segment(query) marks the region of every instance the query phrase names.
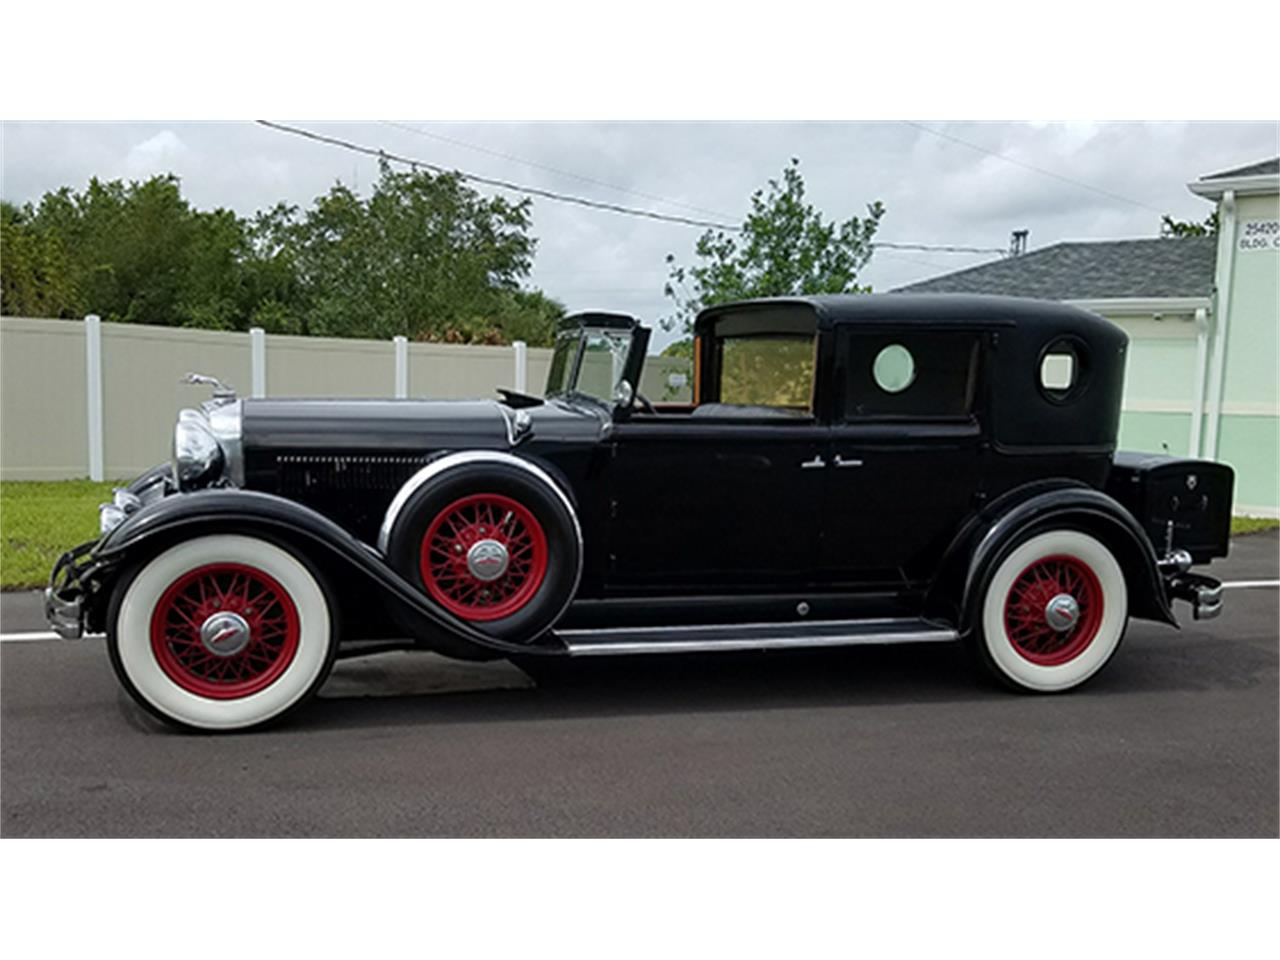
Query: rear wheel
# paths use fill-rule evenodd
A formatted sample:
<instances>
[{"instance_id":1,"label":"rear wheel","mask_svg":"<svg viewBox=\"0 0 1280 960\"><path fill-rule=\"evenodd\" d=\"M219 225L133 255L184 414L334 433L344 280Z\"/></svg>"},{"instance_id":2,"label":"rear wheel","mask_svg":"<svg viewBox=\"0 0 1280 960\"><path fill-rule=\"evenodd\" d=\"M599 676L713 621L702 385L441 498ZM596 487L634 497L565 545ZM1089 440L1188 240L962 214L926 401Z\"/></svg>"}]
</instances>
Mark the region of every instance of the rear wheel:
<instances>
[{"instance_id":1,"label":"rear wheel","mask_svg":"<svg viewBox=\"0 0 1280 960\"><path fill-rule=\"evenodd\" d=\"M108 646L113 666L126 689L147 710L176 725L212 730L240 730L275 719L305 701L326 678L336 652L329 600L317 577L298 557L276 544L250 536L216 535L196 538L171 547L140 566L118 588L108 614Z\"/></svg>"},{"instance_id":2,"label":"rear wheel","mask_svg":"<svg viewBox=\"0 0 1280 960\"><path fill-rule=\"evenodd\" d=\"M997 566L984 589L977 640L979 653L985 666L1000 680L1019 689L1037 692L1060 692L1079 686L1100 671L1119 646L1127 625L1127 590L1123 572L1110 550L1096 538L1077 530L1059 529L1034 535L1014 547Z\"/></svg>"}]
</instances>

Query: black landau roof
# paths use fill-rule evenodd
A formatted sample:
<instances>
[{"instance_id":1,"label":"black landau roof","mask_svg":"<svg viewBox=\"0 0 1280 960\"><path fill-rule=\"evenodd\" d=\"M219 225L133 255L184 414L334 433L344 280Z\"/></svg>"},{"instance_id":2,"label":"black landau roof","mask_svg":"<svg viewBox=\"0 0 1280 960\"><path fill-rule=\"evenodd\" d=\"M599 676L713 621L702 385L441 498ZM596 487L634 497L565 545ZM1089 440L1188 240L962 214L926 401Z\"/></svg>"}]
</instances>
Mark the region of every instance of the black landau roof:
<instances>
[{"instance_id":1,"label":"black landau roof","mask_svg":"<svg viewBox=\"0 0 1280 960\"><path fill-rule=\"evenodd\" d=\"M719 304L705 309L697 316L696 329L701 332L723 315L758 310L804 307L813 310L822 328L845 324L927 325L962 324L966 326L1052 328L1074 328L1077 333L1116 331L1116 327L1104 318L1083 309L1058 302L1028 298L973 294L928 294L891 293L887 294L858 294L765 298Z\"/></svg>"},{"instance_id":2,"label":"black landau roof","mask_svg":"<svg viewBox=\"0 0 1280 960\"><path fill-rule=\"evenodd\" d=\"M772 312L774 316L761 318L760 327L766 329L776 317L780 330L802 310L812 311L821 330L843 326L933 329L959 328L991 329L995 332L986 376L990 383L990 416L994 441L1004 447L1043 447L1102 450L1113 450L1117 438L1128 337L1122 329L1100 316L1080 308L1052 301L987 295L895 293L760 299L712 306L698 314L696 330L705 335L722 318ZM1040 386L1041 365L1046 352L1067 349L1076 356L1076 384L1067 397L1053 397Z\"/></svg>"}]
</instances>

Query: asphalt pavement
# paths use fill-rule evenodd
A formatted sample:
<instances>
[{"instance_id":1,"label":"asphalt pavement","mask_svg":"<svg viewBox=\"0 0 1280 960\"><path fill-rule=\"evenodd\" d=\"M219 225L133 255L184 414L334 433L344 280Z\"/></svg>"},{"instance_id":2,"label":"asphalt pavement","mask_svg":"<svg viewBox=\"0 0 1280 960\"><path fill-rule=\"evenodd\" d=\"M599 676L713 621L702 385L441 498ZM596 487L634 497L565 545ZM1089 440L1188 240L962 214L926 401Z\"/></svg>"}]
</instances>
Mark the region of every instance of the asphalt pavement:
<instances>
[{"instance_id":1,"label":"asphalt pavement","mask_svg":"<svg viewBox=\"0 0 1280 960\"><path fill-rule=\"evenodd\" d=\"M101 640L0 643L0 831L5 837L196 836L1071 836L1274 837L1280 832L1280 590L1231 589L1221 618L1197 624L1180 603L1183 630L1135 621L1113 663L1085 688L1065 696L1041 697L1009 694L980 680L957 645L945 645L583 663L536 687L510 664L456 665L425 654L392 654L341 663L320 697L286 724L260 733L216 736L173 733L136 709L114 680ZM1280 538L1271 533L1235 540L1231 558L1209 568L1223 580L1275 580L1280 574ZM0 628L6 633L44 630L32 595L6 594L0 601Z\"/></svg>"}]
</instances>

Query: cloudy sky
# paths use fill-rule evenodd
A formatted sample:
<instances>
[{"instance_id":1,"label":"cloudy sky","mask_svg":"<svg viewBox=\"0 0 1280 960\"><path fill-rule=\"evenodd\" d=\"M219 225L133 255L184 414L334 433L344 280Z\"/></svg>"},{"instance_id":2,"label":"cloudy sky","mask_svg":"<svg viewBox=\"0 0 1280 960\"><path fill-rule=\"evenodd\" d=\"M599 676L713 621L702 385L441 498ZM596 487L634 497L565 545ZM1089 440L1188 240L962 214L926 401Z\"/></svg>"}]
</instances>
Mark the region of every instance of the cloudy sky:
<instances>
[{"instance_id":1,"label":"cloudy sky","mask_svg":"<svg viewBox=\"0 0 1280 960\"><path fill-rule=\"evenodd\" d=\"M852 123L848 124L440 123L409 121L394 126L380 123L298 124L334 136L459 170L608 202L694 218L740 222L752 191L777 176L790 157L798 157L813 202L831 219L863 214L867 202L880 199L887 208L878 239L893 242L1004 248L1013 229L1029 229L1032 249L1063 241L1156 236L1162 212L1200 221L1210 206L1185 190L1187 180L1278 154L1276 124ZM376 177L376 160L246 123L57 124L5 123L3 130L3 198L12 202L36 201L42 193L66 184L81 189L89 178L141 178L170 171L181 177L186 198L201 208L225 206L245 215L283 199L303 206L338 180L366 191ZM630 312L652 323L670 310L662 295L668 251L688 262L698 229L535 199L533 227L539 246L531 282L574 309L599 308ZM992 255L878 250L862 278L878 291L985 261Z\"/></svg>"}]
</instances>

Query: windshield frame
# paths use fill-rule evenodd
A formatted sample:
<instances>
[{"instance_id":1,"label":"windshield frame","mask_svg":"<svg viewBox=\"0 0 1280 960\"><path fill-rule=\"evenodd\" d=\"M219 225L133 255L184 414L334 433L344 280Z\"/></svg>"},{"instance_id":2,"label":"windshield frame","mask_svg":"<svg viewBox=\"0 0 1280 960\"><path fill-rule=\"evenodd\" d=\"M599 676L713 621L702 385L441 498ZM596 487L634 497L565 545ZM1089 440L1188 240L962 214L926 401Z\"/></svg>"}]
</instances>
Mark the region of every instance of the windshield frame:
<instances>
[{"instance_id":1,"label":"windshield frame","mask_svg":"<svg viewBox=\"0 0 1280 960\"><path fill-rule=\"evenodd\" d=\"M557 354L553 353L545 397L585 400L610 408L618 406L617 394L621 383L629 383L634 394L639 377L637 354L642 358L648 342L648 331L633 318L615 314L586 314L562 319L552 350L558 352L563 348L569 352L564 359L562 385L556 390L551 389L551 377L556 368ZM626 353L621 356L608 398L580 389L579 385L589 340L593 336L626 338Z\"/></svg>"}]
</instances>

